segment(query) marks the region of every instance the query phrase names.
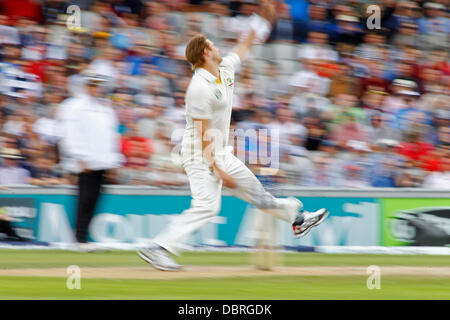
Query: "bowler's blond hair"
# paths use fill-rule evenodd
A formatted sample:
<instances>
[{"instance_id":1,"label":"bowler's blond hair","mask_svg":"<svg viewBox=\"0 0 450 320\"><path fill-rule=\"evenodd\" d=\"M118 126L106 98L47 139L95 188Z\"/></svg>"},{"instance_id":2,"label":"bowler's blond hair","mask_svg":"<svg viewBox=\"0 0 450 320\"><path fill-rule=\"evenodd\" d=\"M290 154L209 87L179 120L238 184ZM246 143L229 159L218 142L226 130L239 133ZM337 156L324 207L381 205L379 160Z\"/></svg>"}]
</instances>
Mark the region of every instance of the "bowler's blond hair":
<instances>
[{"instance_id":1,"label":"bowler's blond hair","mask_svg":"<svg viewBox=\"0 0 450 320\"><path fill-rule=\"evenodd\" d=\"M209 44L208 44L206 36L202 34L198 34L189 40L185 52L186 60L191 64L193 69L197 68L203 65L205 61L204 58L204 50L209 48Z\"/></svg>"}]
</instances>

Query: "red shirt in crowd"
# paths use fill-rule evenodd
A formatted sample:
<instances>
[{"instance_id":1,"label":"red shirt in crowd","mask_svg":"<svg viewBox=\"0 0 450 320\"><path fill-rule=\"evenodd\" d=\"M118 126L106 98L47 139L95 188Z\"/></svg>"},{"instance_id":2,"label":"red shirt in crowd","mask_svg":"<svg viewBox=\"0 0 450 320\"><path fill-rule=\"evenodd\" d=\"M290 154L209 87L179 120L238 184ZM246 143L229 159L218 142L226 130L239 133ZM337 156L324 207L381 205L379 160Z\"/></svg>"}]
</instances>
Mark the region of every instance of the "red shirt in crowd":
<instances>
[{"instance_id":1,"label":"red shirt in crowd","mask_svg":"<svg viewBox=\"0 0 450 320\"><path fill-rule=\"evenodd\" d=\"M421 168L426 171L432 171L430 172L438 171L442 171L443 169L443 164L442 160L440 156L437 152L430 152L426 155L421 158Z\"/></svg>"},{"instance_id":2,"label":"red shirt in crowd","mask_svg":"<svg viewBox=\"0 0 450 320\"><path fill-rule=\"evenodd\" d=\"M434 147L430 144L423 142L419 141L421 142L413 142L415 143L408 142L404 142L400 143L397 147L397 152L407 158L415 160L419 160L424 156L426 156L429 152L434 150Z\"/></svg>"},{"instance_id":3,"label":"red shirt in crowd","mask_svg":"<svg viewBox=\"0 0 450 320\"><path fill-rule=\"evenodd\" d=\"M127 164L131 163L145 166L149 164L148 163L152 150L151 144L149 139L143 137L135 136L122 137L122 153L126 156Z\"/></svg>"},{"instance_id":4,"label":"red shirt in crowd","mask_svg":"<svg viewBox=\"0 0 450 320\"><path fill-rule=\"evenodd\" d=\"M38 23L43 23L43 18L42 13L41 6L39 2L35 0L4 0L0 2L0 12L5 15L9 17L11 20L15 21L21 18L24 18L35 21Z\"/></svg>"}]
</instances>

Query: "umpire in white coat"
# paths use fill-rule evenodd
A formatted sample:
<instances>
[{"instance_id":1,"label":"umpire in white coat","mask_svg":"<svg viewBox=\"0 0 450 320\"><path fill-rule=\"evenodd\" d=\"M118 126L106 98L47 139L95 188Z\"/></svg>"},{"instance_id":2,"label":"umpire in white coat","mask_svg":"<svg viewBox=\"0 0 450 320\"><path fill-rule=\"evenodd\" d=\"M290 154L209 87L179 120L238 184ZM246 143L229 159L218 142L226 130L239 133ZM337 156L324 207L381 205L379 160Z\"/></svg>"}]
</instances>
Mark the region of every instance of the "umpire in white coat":
<instances>
[{"instance_id":1,"label":"umpire in white coat","mask_svg":"<svg viewBox=\"0 0 450 320\"><path fill-rule=\"evenodd\" d=\"M77 243L84 244L88 241L88 228L93 216L96 204L100 194L101 185L104 181L105 171L120 167L123 157L120 151L120 136L118 130L119 123L115 112L106 96L108 92L108 81L105 77L91 73L85 73L85 89L75 96L66 100L61 104L59 116L61 127L60 149L63 168L70 172L78 175L79 196L77 206L76 230L75 235Z\"/></svg>"}]
</instances>

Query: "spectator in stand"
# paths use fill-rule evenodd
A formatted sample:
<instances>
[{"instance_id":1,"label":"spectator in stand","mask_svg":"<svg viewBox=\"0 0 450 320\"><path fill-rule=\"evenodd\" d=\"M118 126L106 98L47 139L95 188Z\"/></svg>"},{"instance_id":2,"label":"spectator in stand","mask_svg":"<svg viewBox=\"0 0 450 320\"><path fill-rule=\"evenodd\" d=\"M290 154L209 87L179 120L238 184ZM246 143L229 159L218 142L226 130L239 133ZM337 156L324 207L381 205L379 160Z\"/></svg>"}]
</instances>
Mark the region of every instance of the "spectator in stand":
<instances>
[{"instance_id":1,"label":"spectator in stand","mask_svg":"<svg viewBox=\"0 0 450 320\"><path fill-rule=\"evenodd\" d=\"M418 95L416 94L418 87L416 82L410 80L400 79L396 79L392 81L389 92L392 93L386 97L383 101L383 112L391 114L395 114L397 112L401 109L407 106L406 101L405 103L404 95L400 94L401 91L408 91L412 92L412 95Z\"/></svg>"},{"instance_id":2,"label":"spectator in stand","mask_svg":"<svg viewBox=\"0 0 450 320\"><path fill-rule=\"evenodd\" d=\"M372 151L369 144L365 142L356 140L349 140L346 145L344 149L346 151L345 155L342 160L342 165L341 169L345 172L340 173L342 177L347 173L354 173L359 172L354 177L358 176L361 184L363 180L368 183L369 179L369 175L372 165L373 160ZM356 171L351 170L346 172L346 167L353 166L357 167Z\"/></svg>"},{"instance_id":3,"label":"spectator in stand","mask_svg":"<svg viewBox=\"0 0 450 320\"><path fill-rule=\"evenodd\" d=\"M418 131L412 131L405 134L404 142L401 142L397 147L397 152L403 156L409 159L416 161L416 166L420 167L423 157L427 156L430 152L434 150L433 145L423 141L422 138L422 134Z\"/></svg>"},{"instance_id":4,"label":"spectator in stand","mask_svg":"<svg viewBox=\"0 0 450 320\"><path fill-rule=\"evenodd\" d=\"M280 9L279 17L272 31L270 38L270 40L278 42L294 42L294 24L291 18L290 8L288 4L283 3Z\"/></svg>"},{"instance_id":5,"label":"spectator in stand","mask_svg":"<svg viewBox=\"0 0 450 320\"><path fill-rule=\"evenodd\" d=\"M392 123L392 126L404 131L410 131L411 129L415 129L420 128L424 133L429 127L432 123L432 118L431 114L427 111L420 109L417 98L420 96L417 92L406 90L398 92L398 93L403 99L405 106L399 110L395 115L395 123Z\"/></svg>"},{"instance_id":6,"label":"spectator in stand","mask_svg":"<svg viewBox=\"0 0 450 320\"><path fill-rule=\"evenodd\" d=\"M181 166L181 157L177 157L176 151L179 145L175 145L180 142L173 139L173 132L162 123L159 123L156 128L155 132L154 147L154 153L152 153L150 161L150 167L152 171L150 171L150 176L153 180L155 185L162 187L173 187L182 186L188 184L188 180Z\"/></svg>"},{"instance_id":7,"label":"spectator in stand","mask_svg":"<svg viewBox=\"0 0 450 320\"><path fill-rule=\"evenodd\" d=\"M393 44L400 47L402 46L406 46L421 47L423 44L418 34L418 25L414 22L409 22L405 21L400 23L398 31L393 38Z\"/></svg>"},{"instance_id":8,"label":"spectator in stand","mask_svg":"<svg viewBox=\"0 0 450 320\"><path fill-rule=\"evenodd\" d=\"M298 56L301 60L305 59L327 61L338 61L338 55L336 51L329 44L329 36L327 33L315 31L310 31L307 35L307 43L301 45Z\"/></svg>"},{"instance_id":9,"label":"spectator in stand","mask_svg":"<svg viewBox=\"0 0 450 320\"><path fill-rule=\"evenodd\" d=\"M280 143L282 147L289 145L289 137L291 134L295 134L299 135L305 139L307 133L307 129L303 125L299 123L294 112L290 109L285 107L281 107L276 110L277 120L275 127L279 132Z\"/></svg>"},{"instance_id":10,"label":"spectator in stand","mask_svg":"<svg viewBox=\"0 0 450 320\"><path fill-rule=\"evenodd\" d=\"M0 15L0 44L2 45L7 44L11 44L16 45L20 44L20 35L18 29L11 26L10 27L10 22L9 18L5 15Z\"/></svg>"},{"instance_id":11,"label":"spectator in stand","mask_svg":"<svg viewBox=\"0 0 450 320\"><path fill-rule=\"evenodd\" d=\"M336 21L336 32L334 32L334 38L332 38L333 41L341 43L345 43L353 45L358 45L362 42L364 33L362 25L358 16L344 14L340 14L335 17Z\"/></svg>"},{"instance_id":12,"label":"spectator in stand","mask_svg":"<svg viewBox=\"0 0 450 320\"><path fill-rule=\"evenodd\" d=\"M0 92L12 97L19 97L23 95L19 91L29 90L40 96L42 88L39 78L35 75L24 71L22 67L24 61L20 59L21 53L21 49L20 45L6 44L3 47L2 63L0 65Z\"/></svg>"},{"instance_id":13,"label":"spectator in stand","mask_svg":"<svg viewBox=\"0 0 450 320\"><path fill-rule=\"evenodd\" d=\"M345 94L359 96L361 91L361 80L351 75L351 66L345 63L340 63L336 71L332 76L330 86L329 96L335 97L341 94Z\"/></svg>"},{"instance_id":14,"label":"spectator in stand","mask_svg":"<svg viewBox=\"0 0 450 320\"><path fill-rule=\"evenodd\" d=\"M33 166L33 170L31 172L31 176L30 183L34 185L41 186L58 185L65 184L69 184L69 180L62 176L62 172L58 169L55 155L47 154L39 154L34 160Z\"/></svg>"},{"instance_id":15,"label":"spectator in stand","mask_svg":"<svg viewBox=\"0 0 450 320\"><path fill-rule=\"evenodd\" d=\"M367 60L366 65L370 73L362 78L361 89L364 92L370 91L385 92L389 91L389 79L386 79L385 69L387 65L380 62L381 61L371 60Z\"/></svg>"},{"instance_id":16,"label":"spectator in stand","mask_svg":"<svg viewBox=\"0 0 450 320\"><path fill-rule=\"evenodd\" d=\"M317 117L305 117L302 122L307 129L307 135L303 138L305 142L304 145L307 150L312 151L317 151L322 143L327 138L325 127L323 122Z\"/></svg>"},{"instance_id":17,"label":"spectator in stand","mask_svg":"<svg viewBox=\"0 0 450 320\"><path fill-rule=\"evenodd\" d=\"M148 176L148 171L150 170L148 167L152 151L150 140L137 135L136 126L133 122L132 123L127 124L127 130L122 138L122 152L124 155L126 160L124 168L119 169L118 178L119 182L122 183L134 185L145 185L153 182Z\"/></svg>"},{"instance_id":18,"label":"spectator in stand","mask_svg":"<svg viewBox=\"0 0 450 320\"><path fill-rule=\"evenodd\" d=\"M371 115L383 113L383 101L386 96L387 96L387 92L383 91L373 90L369 90L365 92L364 93L361 100L361 108L366 109L369 115Z\"/></svg>"},{"instance_id":19,"label":"spectator in stand","mask_svg":"<svg viewBox=\"0 0 450 320\"><path fill-rule=\"evenodd\" d=\"M308 186L317 187L339 187L340 181L336 179L336 176L333 171L331 164L332 160L324 155L318 155L315 159L314 163L315 165L314 172L311 180L308 184Z\"/></svg>"},{"instance_id":20,"label":"spectator in stand","mask_svg":"<svg viewBox=\"0 0 450 320\"><path fill-rule=\"evenodd\" d=\"M332 36L336 29L336 27L333 23L329 21L328 16L328 10L325 6L317 4L318 5L310 5L308 9L309 11L309 18L303 27L305 33L301 40L302 42L306 40L306 34L312 31L318 32L325 33Z\"/></svg>"},{"instance_id":21,"label":"spectator in stand","mask_svg":"<svg viewBox=\"0 0 450 320\"><path fill-rule=\"evenodd\" d=\"M443 147L448 149L450 146L450 126L448 125L441 125L443 126L438 126L437 133L437 144ZM450 117L446 119L448 124Z\"/></svg>"},{"instance_id":22,"label":"spectator in stand","mask_svg":"<svg viewBox=\"0 0 450 320\"><path fill-rule=\"evenodd\" d=\"M359 106L360 102L357 96L353 95L345 94L341 94L333 98L334 103L331 111L332 115L331 119L333 123L341 124L350 115L359 123L365 124L367 119L367 112Z\"/></svg>"},{"instance_id":23,"label":"spectator in stand","mask_svg":"<svg viewBox=\"0 0 450 320\"><path fill-rule=\"evenodd\" d=\"M332 119L334 124L330 124L330 139L339 144L340 146L345 147L350 140L354 140L368 142L369 138L368 133L368 128L366 124L367 115L365 111L357 106L358 102L357 97L350 95L341 95L336 98L335 112Z\"/></svg>"},{"instance_id":24,"label":"spectator in stand","mask_svg":"<svg viewBox=\"0 0 450 320\"><path fill-rule=\"evenodd\" d=\"M360 166L356 165L348 165L344 167L343 178L341 182L340 183L340 187L345 188L366 188L370 186L368 182L367 181L366 176L364 172L364 168Z\"/></svg>"},{"instance_id":25,"label":"spectator in stand","mask_svg":"<svg viewBox=\"0 0 450 320\"><path fill-rule=\"evenodd\" d=\"M1 165L0 166L0 185L15 185L28 184L31 182L30 177L30 172L22 167L20 165L20 160L24 159L20 153L19 149L6 148L2 148L0 152Z\"/></svg>"},{"instance_id":26,"label":"spectator in stand","mask_svg":"<svg viewBox=\"0 0 450 320\"><path fill-rule=\"evenodd\" d=\"M311 158L312 156L310 152L304 147L302 146L303 137L296 135L292 135L289 141L292 141L292 145L289 149L281 150L280 160L280 168L284 174L283 175L283 183L294 185L307 186L312 184L314 168L314 163Z\"/></svg>"},{"instance_id":27,"label":"spectator in stand","mask_svg":"<svg viewBox=\"0 0 450 320\"><path fill-rule=\"evenodd\" d=\"M229 27L234 19L230 15L230 8L224 3L220 2L210 1L208 5L209 9L209 12L205 13L202 22L202 33L214 42L220 46L225 38L236 38L236 36L233 32Z\"/></svg>"},{"instance_id":28,"label":"spectator in stand","mask_svg":"<svg viewBox=\"0 0 450 320\"><path fill-rule=\"evenodd\" d=\"M376 30L370 30L365 33L364 38L364 42L359 45L355 50L355 54L358 56L368 60L377 61L383 60L384 55L383 50L387 46L386 36L379 31L380 30L374 29Z\"/></svg>"},{"instance_id":29,"label":"spectator in stand","mask_svg":"<svg viewBox=\"0 0 450 320\"><path fill-rule=\"evenodd\" d=\"M264 92L266 97L270 101L268 102L273 102L277 96L286 95L290 93L288 81L285 77L281 76L279 66L276 61L268 60L265 66L265 75L258 79L261 84L261 92Z\"/></svg>"},{"instance_id":30,"label":"spectator in stand","mask_svg":"<svg viewBox=\"0 0 450 320\"><path fill-rule=\"evenodd\" d=\"M436 47L441 47L449 49L448 35L450 32L450 20L448 17L448 12L446 12L446 7L444 4L435 2L427 2L423 4L424 10L424 16L418 20L419 30L422 34L421 41L424 41L427 48Z\"/></svg>"},{"instance_id":31,"label":"spectator in stand","mask_svg":"<svg viewBox=\"0 0 450 320\"><path fill-rule=\"evenodd\" d=\"M370 183L372 187L376 187L391 188L398 186L399 168L399 158L394 155L393 153L388 150L382 150L387 152L380 153L374 160L373 165L369 175L370 179ZM392 147L387 146L388 149Z\"/></svg>"},{"instance_id":32,"label":"spectator in stand","mask_svg":"<svg viewBox=\"0 0 450 320\"><path fill-rule=\"evenodd\" d=\"M144 137L140 137L137 132L136 125L133 121L127 124L127 130L124 134L122 138L122 152L126 159L127 163L131 162L134 164L142 164L144 167L148 165L148 161L152 152L152 148L150 140Z\"/></svg>"},{"instance_id":33,"label":"spectator in stand","mask_svg":"<svg viewBox=\"0 0 450 320\"><path fill-rule=\"evenodd\" d=\"M387 121L388 119L387 115L381 112L374 112L370 117L370 123L368 127L368 133L369 141L372 146L376 144L378 140L385 139L391 140L393 141L400 142L402 138L401 131L396 128L389 126Z\"/></svg>"},{"instance_id":34,"label":"spectator in stand","mask_svg":"<svg viewBox=\"0 0 450 320\"><path fill-rule=\"evenodd\" d=\"M390 35L395 34L398 30L402 22L414 23L417 21L419 10L417 3L410 1L399 1L393 3L394 11L392 15L392 18L385 22L385 27L391 31Z\"/></svg>"}]
</instances>

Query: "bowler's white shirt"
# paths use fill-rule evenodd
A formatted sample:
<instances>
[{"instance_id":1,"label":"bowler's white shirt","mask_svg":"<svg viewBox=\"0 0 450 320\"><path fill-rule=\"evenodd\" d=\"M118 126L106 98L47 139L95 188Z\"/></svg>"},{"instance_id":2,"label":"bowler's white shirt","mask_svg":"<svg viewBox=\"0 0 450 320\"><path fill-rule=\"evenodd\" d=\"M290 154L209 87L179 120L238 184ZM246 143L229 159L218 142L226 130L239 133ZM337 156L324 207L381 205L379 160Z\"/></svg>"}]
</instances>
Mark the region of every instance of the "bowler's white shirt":
<instances>
[{"instance_id":1,"label":"bowler's white shirt","mask_svg":"<svg viewBox=\"0 0 450 320\"><path fill-rule=\"evenodd\" d=\"M235 75L235 70L240 62L240 57L233 52L224 57L219 67L220 77L220 83L216 77L206 70L202 68L197 68L193 76L186 92L185 100L186 106L186 126L183 138L182 149L182 156L185 161L194 157L201 156L201 142L194 127L194 123L193 119L210 119L210 132L215 138L214 144L216 149L216 156L232 148L225 148L228 144L230 124L232 110Z\"/></svg>"},{"instance_id":2,"label":"bowler's white shirt","mask_svg":"<svg viewBox=\"0 0 450 320\"><path fill-rule=\"evenodd\" d=\"M80 171L78 160L84 161L87 165L87 169L94 170L100 170L120 167L124 156L120 152L120 136L118 132L118 120L115 112L106 99L100 100L85 94L82 94L75 97L67 99L61 104L58 116L61 127L60 131L62 136L60 143L64 167L69 171L77 173Z\"/></svg>"}]
</instances>

